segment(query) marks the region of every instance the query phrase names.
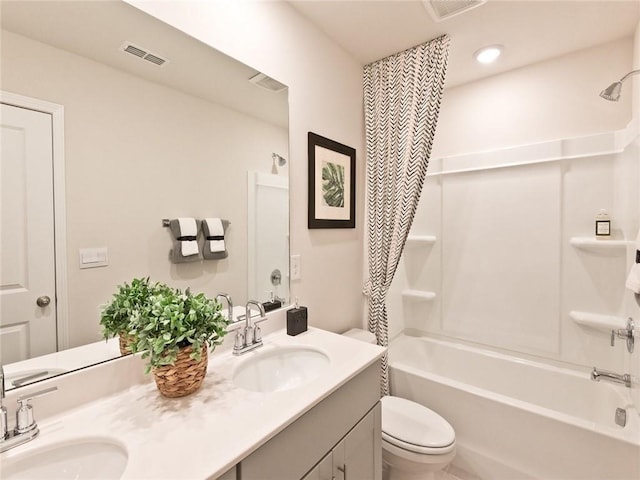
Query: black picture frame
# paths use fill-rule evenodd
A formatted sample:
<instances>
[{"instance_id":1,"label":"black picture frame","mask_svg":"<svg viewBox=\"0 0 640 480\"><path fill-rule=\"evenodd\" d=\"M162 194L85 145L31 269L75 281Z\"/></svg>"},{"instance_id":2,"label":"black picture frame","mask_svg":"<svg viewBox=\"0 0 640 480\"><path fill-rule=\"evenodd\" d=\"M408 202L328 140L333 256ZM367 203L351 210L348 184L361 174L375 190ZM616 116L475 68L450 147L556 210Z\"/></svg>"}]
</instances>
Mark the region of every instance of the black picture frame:
<instances>
[{"instance_id":1,"label":"black picture frame","mask_svg":"<svg viewBox=\"0 0 640 480\"><path fill-rule=\"evenodd\" d=\"M355 228L356 187L355 174L356 150L350 147L314 133L308 132L308 229L337 228Z\"/></svg>"}]
</instances>

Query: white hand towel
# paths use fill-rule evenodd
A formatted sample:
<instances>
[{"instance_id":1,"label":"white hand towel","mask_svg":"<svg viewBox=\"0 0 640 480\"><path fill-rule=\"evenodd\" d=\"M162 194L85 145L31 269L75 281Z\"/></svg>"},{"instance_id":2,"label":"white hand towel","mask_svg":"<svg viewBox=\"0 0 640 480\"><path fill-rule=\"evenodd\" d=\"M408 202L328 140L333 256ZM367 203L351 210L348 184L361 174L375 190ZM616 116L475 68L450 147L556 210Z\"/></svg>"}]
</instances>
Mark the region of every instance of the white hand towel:
<instances>
[{"instance_id":1,"label":"white hand towel","mask_svg":"<svg viewBox=\"0 0 640 480\"><path fill-rule=\"evenodd\" d=\"M222 222L220 218L206 218L205 221L207 224L209 233L209 237L218 237L218 239L208 239L210 243L209 248L211 253L224 252L226 249L224 238L224 228Z\"/></svg>"},{"instance_id":2,"label":"white hand towel","mask_svg":"<svg viewBox=\"0 0 640 480\"><path fill-rule=\"evenodd\" d=\"M640 295L640 230L636 240L636 249L635 262L632 266L627 279L626 283L626 287L633 292Z\"/></svg>"},{"instance_id":3,"label":"white hand towel","mask_svg":"<svg viewBox=\"0 0 640 480\"><path fill-rule=\"evenodd\" d=\"M180 237L197 237L197 224L195 218L184 217L178 218L180 230ZM184 257L198 254L199 250L197 240L180 240L181 248L181 253Z\"/></svg>"}]
</instances>

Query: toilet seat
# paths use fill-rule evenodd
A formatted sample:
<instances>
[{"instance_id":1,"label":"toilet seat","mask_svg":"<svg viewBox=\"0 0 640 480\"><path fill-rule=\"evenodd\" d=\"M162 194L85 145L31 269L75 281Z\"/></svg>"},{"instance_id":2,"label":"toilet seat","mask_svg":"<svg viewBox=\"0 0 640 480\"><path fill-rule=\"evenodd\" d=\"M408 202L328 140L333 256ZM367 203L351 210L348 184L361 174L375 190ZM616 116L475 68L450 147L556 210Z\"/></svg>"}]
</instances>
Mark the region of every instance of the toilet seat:
<instances>
[{"instance_id":1,"label":"toilet seat","mask_svg":"<svg viewBox=\"0 0 640 480\"><path fill-rule=\"evenodd\" d=\"M382 439L397 448L410 452L428 455L442 455L452 452L455 448L455 432L449 423L435 412L415 402L400 397L386 396L381 399L382 409Z\"/></svg>"}]
</instances>

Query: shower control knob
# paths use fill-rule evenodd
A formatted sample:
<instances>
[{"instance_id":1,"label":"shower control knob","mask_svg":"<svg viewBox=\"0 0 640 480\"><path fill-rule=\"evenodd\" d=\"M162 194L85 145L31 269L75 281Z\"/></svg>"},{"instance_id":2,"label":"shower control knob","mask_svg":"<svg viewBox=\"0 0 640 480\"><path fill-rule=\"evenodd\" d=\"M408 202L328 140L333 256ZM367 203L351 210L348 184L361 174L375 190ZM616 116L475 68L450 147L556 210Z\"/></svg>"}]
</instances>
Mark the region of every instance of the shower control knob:
<instances>
[{"instance_id":1,"label":"shower control knob","mask_svg":"<svg viewBox=\"0 0 640 480\"><path fill-rule=\"evenodd\" d=\"M51 301L50 297L45 295L46 296L41 296L37 298L36 303L39 307L44 307L48 306L51 302Z\"/></svg>"}]
</instances>

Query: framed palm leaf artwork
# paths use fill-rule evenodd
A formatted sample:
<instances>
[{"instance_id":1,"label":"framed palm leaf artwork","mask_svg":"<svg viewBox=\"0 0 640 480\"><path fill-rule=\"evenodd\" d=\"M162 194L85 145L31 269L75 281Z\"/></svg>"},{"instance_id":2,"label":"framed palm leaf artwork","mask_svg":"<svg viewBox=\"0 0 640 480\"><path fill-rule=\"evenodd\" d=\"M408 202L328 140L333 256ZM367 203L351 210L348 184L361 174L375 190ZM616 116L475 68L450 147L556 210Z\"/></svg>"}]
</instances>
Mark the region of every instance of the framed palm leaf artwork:
<instances>
[{"instance_id":1,"label":"framed palm leaf artwork","mask_svg":"<svg viewBox=\"0 0 640 480\"><path fill-rule=\"evenodd\" d=\"M356 150L352 148L316 134L309 131L308 136L309 180L308 229L325 228L355 228L355 162Z\"/></svg>"}]
</instances>

